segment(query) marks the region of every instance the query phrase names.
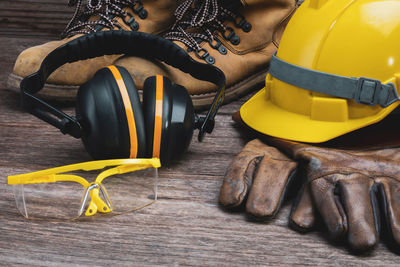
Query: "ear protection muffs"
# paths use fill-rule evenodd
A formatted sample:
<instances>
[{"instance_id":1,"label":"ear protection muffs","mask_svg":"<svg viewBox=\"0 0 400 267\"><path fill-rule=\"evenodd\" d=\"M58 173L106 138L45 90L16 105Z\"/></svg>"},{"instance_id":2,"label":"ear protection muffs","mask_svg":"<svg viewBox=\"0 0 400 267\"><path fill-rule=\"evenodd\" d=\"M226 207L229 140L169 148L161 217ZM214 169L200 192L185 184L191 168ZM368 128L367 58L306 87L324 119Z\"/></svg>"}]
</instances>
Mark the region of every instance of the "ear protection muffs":
<instances>
[{"instance_id":1,"label":"ear protection muffs","mask_svg":"<svg viewBox=\"0 0 400 267\"><path fill-rule=\"evenodd\" d=\"M159 75L146 79L143 91L143 108L140 104L138 91L128 71L121 67L115 66L109 66L98 71L91 80L81 86L78 92L76 110L77 117L81 124L82 130L82 139L86 149L92 157L97 159L118 158L122 157L131 158L156 157L167 161L180 155L186 150L190 143L194 127L194 110L191 99L184 87L174 84L167 78Z\"/></svg>"},{"instance_id":2,"label":"ear protection muffs","mask_svg":"<svg viewBox=\"0 0 400 267\"><path fill-rule=\"evenodd\" d=\"M197 62L190 57L185 51L173 43L162 38L148 34L136 32L114 31L104 31L83 36L61 46L53 51L44 59L38 72L24 78L21 84L23 107L33 115L60 129L62 133L71 135L77 138L82 138L85 148L94 159L159 157L162 162L167 162L181 155L189 146L194 129L200 129L198 138L201 142L205 133L211 133L214 127L214 118L224 98L225 82L225 77L221 70L214 66ZM146 79L143 89L143 101L141 106L138 92L132 78L127 70L118 66L109 66L98 71L91 80L81 86L78 91L76 106L76 117L71 117L33 95L42 89L46 80L54 70L66 63L110 54L122 54L157 59L188 73L198 79L208 81L217 85L219 89L206 117L199 117L195 114L191 98L184 87L171 82L168 78L158 75Z\"/></svg>"}]
</instances>

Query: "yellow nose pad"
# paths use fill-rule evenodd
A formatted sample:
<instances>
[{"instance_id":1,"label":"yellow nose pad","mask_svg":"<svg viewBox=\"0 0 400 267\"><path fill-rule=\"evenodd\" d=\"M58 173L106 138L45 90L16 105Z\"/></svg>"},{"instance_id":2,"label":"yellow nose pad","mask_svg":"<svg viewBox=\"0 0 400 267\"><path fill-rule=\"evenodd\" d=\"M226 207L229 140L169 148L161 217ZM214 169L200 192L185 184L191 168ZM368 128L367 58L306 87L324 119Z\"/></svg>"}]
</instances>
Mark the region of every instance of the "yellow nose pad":
<instances>
[{"instance_id":1,"label":"yellow nose pad","mask_svg":"<svg viewBox=\"0 0 400 267\"><path fill-rule=\"evenodd\" d=\"M109 197L100 189L99 188L101 187L95 187L97 188L93 188L90 192L90 196L91 200L89 205L85 213L86 216L91 216L97 213L98 212L103 213L107 213L111 212L111 207L107 204L99 197L100 190L104 198L107 198ZM107 200L109 203L108 199Z\"/></svg>"},{"instance_id":2,"label":"yellow nose pad","mask_svg":"<svg viewBox=\"0 0 400 267\"><path fill-rule=\"evenodd\" d=\"M91 216L97 213L97 205L92 201L91 201L85 213L86 216Z\"/></svg>"},{"instance_id":3,"label":"yellow nose pad","mask_svg":"<svg viewBox=\"0 0 400 267\"><path fill-rule=\"evenodd\" d=\"M86 189L81 202L81 207L78 213L78 217L82 215L85 209L85 206L89 198L91 199L85 213L86 216L91 216L97 213L98 212L104 213L108 213L112 211L112 205L107 192L105 188L102 184L97 184L93 183L88 187ZM99 195L100 192L103 198L103 200Z\"/></svg>"}]
</instances>

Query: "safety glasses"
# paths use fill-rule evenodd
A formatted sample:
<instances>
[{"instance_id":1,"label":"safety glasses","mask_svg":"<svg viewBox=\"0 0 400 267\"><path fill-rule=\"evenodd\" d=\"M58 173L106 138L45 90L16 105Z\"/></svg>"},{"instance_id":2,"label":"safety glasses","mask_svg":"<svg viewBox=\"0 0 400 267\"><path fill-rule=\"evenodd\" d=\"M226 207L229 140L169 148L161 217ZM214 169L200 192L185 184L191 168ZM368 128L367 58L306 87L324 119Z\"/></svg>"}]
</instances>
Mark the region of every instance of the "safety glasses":
<instances>
[{"instance_id":1,"label":"safety glasses","mask_svg":"<svg viewBox=\"0 0 400 267\"><path fill-rule=\"evenodd\" d=\"M36 172L12 176L8 176L8 184L13 186L17 208L23 216L30 219L71 220L94 215L98 213L106 213L119 214L134 211L145 207L155 202L157 198L157 169L161 166L159 159L126 159L95 161L64 166ZM106 169L99 173L94 171Z\"/></svg>"}]
</instances>

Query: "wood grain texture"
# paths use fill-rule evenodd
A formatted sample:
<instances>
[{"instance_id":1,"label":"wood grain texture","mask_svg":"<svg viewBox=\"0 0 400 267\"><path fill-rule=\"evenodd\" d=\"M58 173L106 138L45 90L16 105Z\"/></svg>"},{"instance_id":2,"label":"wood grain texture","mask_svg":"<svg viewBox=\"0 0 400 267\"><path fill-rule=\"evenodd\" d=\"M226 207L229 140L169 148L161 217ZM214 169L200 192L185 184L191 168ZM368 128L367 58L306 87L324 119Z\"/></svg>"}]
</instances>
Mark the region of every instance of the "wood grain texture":
<instances>
[{"instance_id":1,"label":"wood grain texture","mask_svg":"<svg viewBox=\"0 0 400 267\"><path fill-rule=\"evenodd\" d=\"M0 112L0 171L1 175L0 192L0 265L9 266L17 265L78 266L107 266L111 265L126 266L136 265L143 266L166 265L234 266L253 265L283 266L306 265L317 266L398 266L398 257L382 243L370 255L358 256L350 254L344 246L333 246L327 242L324 233L316 232L300 234L287 228L290 205L286 203L275 219L264 223L250 221L241 210L227 211L220 208L217 201L222 178L230 162L250 137L245 135L231 122L231 114L239 108L246 98L223 107L217 119L216 130L201 143L194 138L189 150L184 157L161 169L159 183L159 202L138 212L112 217L107 216L88 221L59 223L28 221L23 218L16 209L11 188L6 185L7 175L16 174L90 160L80 141L67 136L63 136L56 130L21 110L19 106L19 95L6 89L6 79L12 69L15 58L23 49L57 37L72 13L66 6L67 1L51 0L19 1L0 0ZM72 112L72 108L67 108L67 112Z\"/></svg>"},{"instance_id":2,"label":"wood grain texture","mask_svg":"<svg viewBox=\"0 0 400 267\"><path fill-rule=\"evenodd\" d=\"M70 20L75 8L67 6L68 1L66 0L59 1L53 0L0 0L0 36L16 36L26 38L34 37L39 38L53 39L59 35L65 27L67 22Z\"/></svg>"}]
</instances>

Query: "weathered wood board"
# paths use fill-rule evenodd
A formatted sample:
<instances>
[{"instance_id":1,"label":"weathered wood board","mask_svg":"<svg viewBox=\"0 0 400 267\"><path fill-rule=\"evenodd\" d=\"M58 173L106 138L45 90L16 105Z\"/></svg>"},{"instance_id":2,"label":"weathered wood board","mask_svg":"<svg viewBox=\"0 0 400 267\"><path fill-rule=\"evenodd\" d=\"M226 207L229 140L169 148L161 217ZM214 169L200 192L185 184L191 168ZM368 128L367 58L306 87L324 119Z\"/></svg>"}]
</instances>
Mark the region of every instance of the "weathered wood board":
<instances>
[{"instance_id":1,"label":"weathered wood board","mask_svg":"<svg viewBox=\"0 0 400 267\"><path fill-rule=\"evenodd\" d=\"M6 89L6 79L19 52L26 48L56 38L74 11L67 7L67 1L53 0L0 0L0 171L1 175L0 192L0 265L96 265L100 266L119 265L209 265L213 266L262 265L281 265L285 266L302 265L320 266L325 265L348 266L399 266L398 256L392 252L382 243L370 255L358 256L350 254L344 246L332 246L325 238L325 234L317 232L302 235L287 227L290 204L286 203L276 219L263 223L256 223L248 220L242 211L229 212L220 208L217 201L222 178L228 165L249 138L232 123L230 115L246 100L238 101L223 107L217 117L216 130L200 144L195 137L186 156L160 171L159 188L159 199L157 203L138 212L112 217L103 217L88 221L55 223L28 221L21 216L15 206L12 189L6 185L7 175L21 173L90 160L80 141L63 135L56 130L21 110L19 106L19 94Z\"/></svg>"}]
</instances>

